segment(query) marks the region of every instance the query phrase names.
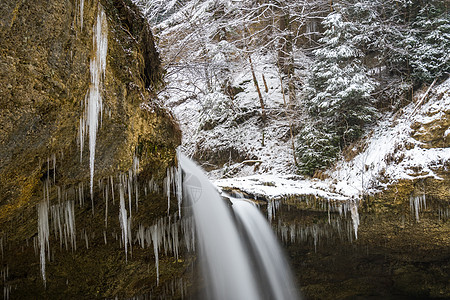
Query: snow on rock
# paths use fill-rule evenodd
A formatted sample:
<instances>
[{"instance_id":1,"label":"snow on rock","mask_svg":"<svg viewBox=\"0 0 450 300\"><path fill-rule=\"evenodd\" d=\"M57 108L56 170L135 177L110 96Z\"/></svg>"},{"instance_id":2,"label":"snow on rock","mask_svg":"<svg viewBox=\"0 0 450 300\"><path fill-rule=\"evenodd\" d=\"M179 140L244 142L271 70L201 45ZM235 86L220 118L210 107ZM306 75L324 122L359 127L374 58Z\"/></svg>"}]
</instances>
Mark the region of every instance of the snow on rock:
<instances>
[{"instance_id":1,"label":"snow on rock","mask_svg":"<svg viewBox=\"0 0 450 300\"><path fill-rule=\"evenodd\" d=\"M440 118L450 107L450 78L433 90L428 102L420 106L413 102L405 107L401 115L395 114L388 115L368 134L365 149L350 161L340 161L334 170L328 172L330 178L329 182L338 194L359 196L363 193L374 193L401 179L410 179L429 177L440 179L435 170L443 167L445 162L450 161L450 148L433 148L427 149L423 143L412 137L413 130L411 126L415 123L425 124Z\"/></svg>"},{"instance_id":2,"label":"snow on rock","mask_svg":"<svg viewBox=\"0 0 450 300\"><path fill-rule=\"evenodd\" d=\"M301 176L293 175L256 175L247 177L224 179L220 179L213 182L220 188L236 188L246 193L254 195L256 197L262 197L269 200L276 200L285 197L303 195L312 195L331 200L347 200L349 197L327 191L327 183L319 180L304 180Z\"/></svg>"},{"instance_id":3,"label":"snow on rock","mask_svg":"<svg viewBox=\"0 0 450 300\"><path fill-rule=\"evenodd\" d=\"M327 172L328 178L324 180L307 179L293 175L262 174L239 178L219 179L214 182L220 188L228 187L239 189L244 192L269 199L275 199L291 195L314 195L325 199L342 200L359 197L364 194L372 194L380 191L396 181L403 179L409 180L429 177L440 179L436 172L440 168L444 167L445 162L450 161L450 148L425 148L424 143L412 138L413 129L410 127L417 122L425 124L440 118L450 107L450 78L435 88L426 103L420 106L413 102L408 105L399 113L386 115L373 129L366 137L364 150L349 161L341 160L333 170ZM446 128L444 138L450 129Z\"/></svg>"}]
</instances>

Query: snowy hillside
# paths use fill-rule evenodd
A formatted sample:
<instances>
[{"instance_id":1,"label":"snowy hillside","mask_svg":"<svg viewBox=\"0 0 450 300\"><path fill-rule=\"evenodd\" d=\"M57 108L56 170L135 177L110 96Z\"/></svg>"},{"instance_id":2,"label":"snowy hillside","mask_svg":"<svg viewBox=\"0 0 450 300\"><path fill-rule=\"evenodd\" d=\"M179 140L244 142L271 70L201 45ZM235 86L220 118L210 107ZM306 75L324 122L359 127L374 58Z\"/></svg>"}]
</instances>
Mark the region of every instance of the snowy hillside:
<instances>
[{"instance_id":1,"label":"snowy hillside","mask_svg":"<svg viewBox=\"0 0 450 300\"><path fill-rule=\"evenodd\" d=\"M435 145L424 136L430 131L448 140L448 122L440 123L438 132L430 126L444 117L448 120L449 80L414 94L413 101L405 106L413 86L429 86L433 78L444 78L449 66L446 40L429 38L416 29L426 27L437 36L446 35L449 27L444 8L436 4L417 12L414 20L389 19L390 15L406 15L403 7L392 7L388 4L365 1L357 5L336 4L335 9L329 10L329 1L313 1L308 7L297 1L286 1L278 7L268 2L256 7L250 1L171 1L167 5L159 1L151 1L143 6L154 26L167 74L165 78L167 85L158 95L179 121L183 133L182 152L199 162L218 186L236 187L256 195L278 198L287 195L311 194L330 199L340 199L374 193L398 180L428 177L439 178L437 169L447 167L450 157L449 148L444 145ZM299 170L311 175L318 171L322 180L296 175ZM431 59L419 49L438 48ZM409 66L405 64L412 56L416 61ZM297 152L298 169L295 164L294 147ZM429 23L422 23L424 16L431 18ZM406 30L403 22L410 22ZM376 111L382 106L383 112Z\"/></svg>"},{"instance_id":2,"label":"snowy hillside","mask_svg":"<svg viewBox=\"0 0 450 300\"><path fill-rule=\"evenodd\" d=\"M271 54L261 57L253 58L255 71L258 77L260 88L263 96L267 118L265 125L261 119L261 109L249 66L244 64L234 69L230 84L237 92L233 100L217 86L214 91L206 94L201 93L179 92L175 94L168 90L166 97L166 102L180 122L183 133L183 151L189 155L203 162L206 169L211 170L210 174L211 178L217 178L258 174L289 174L295 172L292 144L290 134L289 119L295 120L299 116L299 112L288 110L284 102L287 98L282 95L279 74L274 62L275 58ZM189 90L190 81L183 76L192 78L192 74L178 74L177 81L170 84L177 85L176 90ZM263 74L268 88L266 93L261 74ZM302 61L307 63L308 57L303 57Z\"/></svg>"},{"instance_id":3,"label":"snowy hillside","mask_svg":"<svg viewBox=\"0 0 450 300\"><path fill-rule=\"evenodd\" d=\"M450 132L448 121L450 110L450 78L445 82L430 91L430 95L424 95L424 92L416 94L415 102L411 103L402 110L395 114L385 116L370 133L364 142L364 150L351 160L339 162L336 168L328 173L333 182L338 182L332 185L339 193L349 195L359 195L363 193L374 193L401 179L409 179L431 177L438 179L440 178L436 171L441 168L447 168L450 161L450 147L431 147L416 138L417 130L412 129L438 121L447 122L446 129L441 125L442 139L450 139Z\"/></svg>"},{"instance_id":4,"label":"snowy hillside","mask_svg":"<svg viewBox=\"0 0 450 300\"><path fill-rule=\"evenodd\" d=\"M412 102L396 114L385 115L361 143L364 150L349 161L342 160L338 162L333 170L327 172L328 178L324 180L308 179L298 176L276 176L258 175L242 178L216 180L216 186L237 188L254 195L266 196L272 200L284 195L315 195L323 198L336 200L360 196L367 193L372 194L381 191L389 185L401 179L409 179L431 177L438 179L440 178L436 171L440 169L448 169L450 160L450 148L446 147L431 148L425 143L414 138L417 131L411 127L417 128L419 124L427 125L437 121L447 122L446 128L441 129L446 140L450 139L450 130L448 124L448 120L450 112L450 79L431 90L427 98L423 92L416 95L416 102Z\"/></svg>"}]
</instances>

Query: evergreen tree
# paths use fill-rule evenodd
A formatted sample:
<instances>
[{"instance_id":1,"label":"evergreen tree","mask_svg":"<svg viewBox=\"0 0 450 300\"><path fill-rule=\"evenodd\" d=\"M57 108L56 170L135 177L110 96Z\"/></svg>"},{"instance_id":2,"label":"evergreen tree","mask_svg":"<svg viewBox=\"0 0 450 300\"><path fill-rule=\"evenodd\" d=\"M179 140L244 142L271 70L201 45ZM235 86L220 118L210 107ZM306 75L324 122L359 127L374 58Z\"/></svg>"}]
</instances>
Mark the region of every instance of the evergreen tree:
<instances>
[{"instance_id":1,"label":"evergreen tree","mask_svg":"<svg viewBox=\"0 0 450 300\"><path fill-rule=\"evenodd\" d=\"M333 12L324 20L323 24L326 29L324 36L320 41L324 44L322 48L315 51L316 60L311 70L311 74L306 89L306 104L309 108L309 114L319 127L312 130L308 125L300 135L298 153L300 170L307 173L311 173L313 168L323 168L333 161L336 157L340 148L360 137L364 125L371 121L375 111L372 105L371 93L374 89L375 83L367 76L367 72L361 60L364 54L357 46L360 41L360 30L353 22L345 21L340 12ZM308 148L316 151L313 156Z\"/></svg>"},{"instance_id":2,"label":"evergreen tree","mask_svg":"<svg viewBox=\"0 0 450 300\"><path fill-rule=\"evenodd\" d=\"M439 2L435 3L432 1L424 6L419 12L415 20L412 24L412 28L404 41L405 47L408 51L412 77L416 83L429 82L444 75L450 73L450 14L447 12L444 4Z\"/></svg>"},{"instance_id":3,"label":"evergreen tree","mask_svg":"<svg viewBox=\"0 0 450 300\"><path fill-rule=\"evenodd\" d=\"M340 151L339 144L339 138L335 132L325 132L323 123L317 122L315 123L307 124L301 131L298 136L298 145L296 149L298 156L298 165L299 171L303 174L311 175L312 176L317 169L324 169L334 162Z\"/></svg>"}]
</instances>

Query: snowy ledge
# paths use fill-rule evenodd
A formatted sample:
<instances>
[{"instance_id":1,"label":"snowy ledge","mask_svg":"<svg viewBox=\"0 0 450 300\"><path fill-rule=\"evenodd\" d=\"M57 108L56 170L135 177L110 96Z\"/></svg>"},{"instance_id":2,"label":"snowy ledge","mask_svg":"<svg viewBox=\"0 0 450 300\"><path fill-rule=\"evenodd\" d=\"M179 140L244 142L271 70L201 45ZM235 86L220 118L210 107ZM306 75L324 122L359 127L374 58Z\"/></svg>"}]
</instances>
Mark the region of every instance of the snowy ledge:
<instances>
[{"instance_id":1,"label":"snowy ledge","mask_svg":"<svg viewBox=\"0 0 450 300\"><path fill-rule=\"evenodd\" d=\"M269 200L279 200L286 197L291 197L313 195L328 200L338 201L343 200L348 200L349 197L327 191L328 187L328 183L316 180L303 179L303 177L296 175L254 175L252 176L236 178L220 179L213 182L220 189L231 188L236 189L249 194Z\"/></svg>"}]
</instances>

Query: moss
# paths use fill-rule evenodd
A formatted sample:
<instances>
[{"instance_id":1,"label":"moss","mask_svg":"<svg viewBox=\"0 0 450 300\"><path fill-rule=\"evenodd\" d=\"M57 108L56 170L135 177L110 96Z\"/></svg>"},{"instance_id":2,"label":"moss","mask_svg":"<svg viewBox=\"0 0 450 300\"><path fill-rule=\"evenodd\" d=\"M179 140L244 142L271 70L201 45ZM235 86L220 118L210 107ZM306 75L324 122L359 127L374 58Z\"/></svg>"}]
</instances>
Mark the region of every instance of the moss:
<instances>
[{"instance_id":1,"label":"moss","mask_svg":"<svg viewBox=\"0 0 450 300\"><path fill-rule=\"evenodd\" d=\"M107 64L102 93L104 107L101 127L98 131L96 151L93 206L89 195L89 150L86 142L81 162L78 136L79 121L83 111L82 105L89 85L89 61L92 55L92 28L95 23L98 1L85 1L83 31L79 22L79 1L69 0L44 3L7 0L2 3L0 22L0 108L0 146L0 235L3 245L2 265L8 265L10 276L1 285L18 287L12 292L12 297L25 299L42 298L67 298L86 299L138 295L152 289L156 284L152 251L135 249L127 262L123 250L113 236L120 233L118 201L113 205L109 199L108 230L105 223L106 199L99 184L128 171L141 144L158 145L157 152L146 151L139 153L141 159L139 180L142 188L150 175L161 183L167 168L174 165L175 149L180 143L181 136L179 128L170 113L159 107L153 98L156 90L161 83L162 71L149 26L129 0L101 0L108 17L108 49ZM43 183L49 176L52 182L50 188L50 204L54 205L67 199L76 202L75 208L77 251L60 249L60 242L51 228L50 257L47 261L47 287L44 287L40 274L38 247L34 246L37 236L37 204L43 200ZM140 223L152 224L167 212L167 197L157 193L149 193L146 197L143 188L139 192L139 212L133 212L133 232ZM162 282L183 272L186 264L173 264L173 258L162 256L161 272L165 274ZM84 231L89 234L89 250L84 244ZM107 231L108 245L104 243L103 231ZM136 22L136 28L130 29L128 21ZM145 110L140 107L143 102L151 109Z\"/></svg>"}]
</instances>

